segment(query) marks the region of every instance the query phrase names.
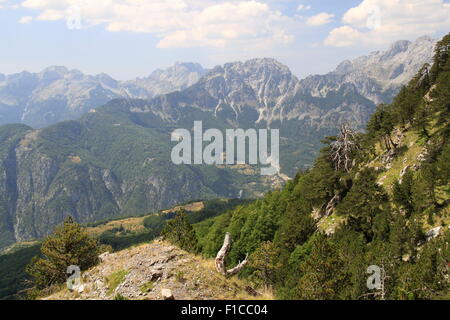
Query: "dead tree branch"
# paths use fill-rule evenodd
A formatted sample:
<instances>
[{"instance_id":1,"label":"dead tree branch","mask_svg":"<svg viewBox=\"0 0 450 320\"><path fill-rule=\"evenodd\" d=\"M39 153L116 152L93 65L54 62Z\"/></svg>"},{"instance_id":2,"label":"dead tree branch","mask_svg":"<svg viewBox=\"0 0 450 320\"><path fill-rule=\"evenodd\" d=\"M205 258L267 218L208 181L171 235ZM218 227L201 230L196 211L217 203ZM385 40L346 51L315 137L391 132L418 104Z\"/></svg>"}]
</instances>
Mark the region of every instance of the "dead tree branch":
<instances>
[{"instance_id":1,"label":"dead tree branch","mask_svg":"<svg viewBox=\"0 0 450 320\"><path fill-rule=\"evenodd\" d=\"M328 203L325 210L325 216L330 216L333 212L340 200L341 200L339 195L337 193Z\"/></svg>"},{"instance_id":2,"label":"dead tree branch","mask_svg":"<svg viewBox=\"0 0 450 320\"><path fill-rule=\"evenodd\" d=\"M357 135L356 131L352 130L348 124L342 124L340 130L340 134L336 141L331 144L331 159L333 163L336 170L344 169L347 172L349 172L352 166L353 161L352 157L353 151L360 148L357 141Z\"/></svg>"},{"instance_id":3,"label":"dead tree branch","mask_svg":"<svg viewBox=\"0 0 450 320\"><path fill-rule=\"evenodd\" d=\"M245 267L248 262L248 253L244 261L240 262L239 263L238 265L231 269L227 270L226 267L225 261L226 257L228 254L231 247L231 235L230 233L226 233L224 240L223 246L222 247L219 251L216 257L215 261L216 269L217 271L225 276L230 276L238 273L239 272Z\"/></svg>"}]
</instances>

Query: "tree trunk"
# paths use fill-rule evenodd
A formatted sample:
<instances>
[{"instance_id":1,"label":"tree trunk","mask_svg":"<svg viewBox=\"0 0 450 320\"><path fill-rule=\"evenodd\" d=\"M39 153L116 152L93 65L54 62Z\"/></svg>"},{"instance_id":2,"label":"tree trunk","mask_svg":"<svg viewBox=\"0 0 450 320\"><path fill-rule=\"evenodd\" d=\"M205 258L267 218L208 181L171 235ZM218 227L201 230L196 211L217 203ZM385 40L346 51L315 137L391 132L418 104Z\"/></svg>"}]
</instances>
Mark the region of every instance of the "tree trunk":
<instances>
[{"instance_id":1,"label":"tree trunk","mask_svg":"<svg viewBox=\"0 0 450 320\"><path fill-rule=\"evenodd\" d=\"M230 276L236 274L244 268L248 262L248 253L244 261L240 262L237 266L231 269L227 270L226 267L225 260L227 255L228 255L231 245L231 235L230 233L226 233L224 240L223 246L222 247L219 251L216 257L215 262L216 270L220 273L225 276Z\"/></svg>"},{"instance_id":2,"label":"tree trunk","mask_svg":"<svg viewBox=\"0 0 450 320\"><path fill-rule=\"evenodd\" d=\"M336 207L340 200L340 196L337 194L335 194L333 198L329 201L326 207L325 214L327 217L331 215Z\"/></svg>"}]
</instances>

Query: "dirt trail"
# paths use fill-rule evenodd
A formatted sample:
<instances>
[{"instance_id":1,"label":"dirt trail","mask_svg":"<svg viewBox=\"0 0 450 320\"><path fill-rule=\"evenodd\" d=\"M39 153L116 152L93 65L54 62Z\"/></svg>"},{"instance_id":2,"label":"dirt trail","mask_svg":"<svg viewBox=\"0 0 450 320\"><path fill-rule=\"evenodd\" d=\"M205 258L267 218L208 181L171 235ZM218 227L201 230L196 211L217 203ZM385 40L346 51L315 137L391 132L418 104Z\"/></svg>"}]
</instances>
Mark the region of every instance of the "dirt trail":
<instances>
[{"instance_id":1,"label":"dirt trail","mask_svg":"<svg viewBox=\"0 0 450 320\"><path fill-rule=\"evenodd\" d=\"M227 279L214 270L214 262L188 253L172 245L158 240L151 243L142 245L111 254L105 254L101 256L102 262L97 266L87 271L82 273L83 284L80 290L70 291L66 288L46 298L51 300L78 299L113 299L121 297L128 299L144 299L157 300L162 299L161 290L170 289L174 297L178 300L251 299L271 299L269 295L254 297L248 291L247 284L236 278Z\"/></svg>"}]
</instances>

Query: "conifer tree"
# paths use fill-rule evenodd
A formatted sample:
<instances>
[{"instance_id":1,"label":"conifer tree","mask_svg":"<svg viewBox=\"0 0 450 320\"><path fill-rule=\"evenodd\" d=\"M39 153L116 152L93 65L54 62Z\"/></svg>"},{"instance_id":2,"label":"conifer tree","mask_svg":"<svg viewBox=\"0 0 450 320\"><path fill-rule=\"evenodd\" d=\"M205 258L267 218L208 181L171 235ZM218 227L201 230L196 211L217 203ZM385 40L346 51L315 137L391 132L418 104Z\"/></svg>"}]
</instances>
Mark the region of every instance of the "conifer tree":
<instances>
[{"instance_id":1,"label":"conifer tree","mask_svg":"<svg viewBox=\"0 0 450 320\"><path fill-rule=\"evenodd\" d=\"M382 187L377 184L377 176L373 169L365 169L360 172L351 189L341 203L337 207L337 213L349 217L349 224L352 228L354 230L363 232L368 240L372 239L374 235L373 224L374 218L385 210L384 207L388 199L386 194Z\"/></svg>"},{"instance_id":2,"label":"conifer tree","mask_svg":"<svg viewBox=\"0 0 450 320\"><path fill-rule=\"evenodd\" d=\"M166 225L161 234L163 238L174 244L178 246L182 249L191 252L197 252L198 248L198 240L195 231L190 223L189 223L187 215L183 208L177 214L174 219L167 221Z\"/></svg>"},{"instance_id":3,"label":"conifer tree","mask_svg":"<svg viewBox=\"0 0 450 320\"><path fill-rule=\"evenodd\" d=\"M412 190L414 182L414 176L413 171L409 170L403 175L401 183L400 181L396 181L393 186L393 199L397 205L401 206L406 212L409 216L413 212L414 208L413 194Z\"/></svg>"},{"instance_id":4,"label":"conifer tree","mask_svg":"<svg viewBox=\"0 0 450 320\"><path fill-rule=\"evenodd\" d=\"M266 290L274 285L276 281L276 276L277 272L282 266L279 260L280 255L281 251L270 241L267 241L262 243L254 253L250 257L250 267L256 269L255 275L262 281L264 285Z\"/></svg>"},{"instance_id":5,"label":"conifer tree","mask_svg":"<svg viewBox=\"0 0 450 320\"><path fill-rule=\"evenodd\" d=\"M43 289L52 285L66 281L68 276L67 272L67 268L72 265L78 266L82 270L86 270L99 262L98 256L100 252L100 248L99 243L95 240L90 238L86 231L69 216L61 226L57 227L52 235L48 236L43 242L41 246L41 257L35 257L27 267L26 271L30 274L37 289Z\"/></svg>"},{"instance_id":6,"label":"conifer tree","mask_svg":"<svg viewBox=\"0 0 450 320\"><path fill-rule=\"evenodd\" d=\"M335 244L324 235L321 234L315 237L311 253L305 261L301 264L300 269L303 275L300 279L296 290L297 298L304 299L322 300L339 299L340 293L345 287L349 285L350 276L345 266L344 262L339 255Z\"/></svg>"}]
</instances>

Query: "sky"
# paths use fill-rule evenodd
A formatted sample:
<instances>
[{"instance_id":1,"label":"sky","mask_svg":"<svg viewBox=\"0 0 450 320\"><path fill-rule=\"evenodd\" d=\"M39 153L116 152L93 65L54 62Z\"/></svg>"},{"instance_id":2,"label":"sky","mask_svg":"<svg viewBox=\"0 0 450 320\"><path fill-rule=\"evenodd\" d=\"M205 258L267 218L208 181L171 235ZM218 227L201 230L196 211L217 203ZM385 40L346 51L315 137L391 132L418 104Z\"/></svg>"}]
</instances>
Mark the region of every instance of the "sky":
<instances>
[{"instance_id":1,"label":"sky","mask_svg":"<svg viewBox=\"0 0 450 320\"><path fill-rule=\"evenodd\" d=\"M90 74L106 73L117 79L123 80L147 76L155 69L168 67L177 62L197 62L208 68L224 63L262 57L272 57L287 65L299 77L332 71L341 61L387 48L395 40L413 40L424 35L440 38L450 31L450 0L164 0L0 0L0 73L9 74L23 71L38 72L49 66L61 65Z\"/></svg>"}]
</instances>

